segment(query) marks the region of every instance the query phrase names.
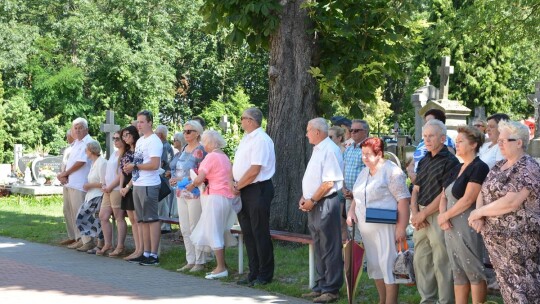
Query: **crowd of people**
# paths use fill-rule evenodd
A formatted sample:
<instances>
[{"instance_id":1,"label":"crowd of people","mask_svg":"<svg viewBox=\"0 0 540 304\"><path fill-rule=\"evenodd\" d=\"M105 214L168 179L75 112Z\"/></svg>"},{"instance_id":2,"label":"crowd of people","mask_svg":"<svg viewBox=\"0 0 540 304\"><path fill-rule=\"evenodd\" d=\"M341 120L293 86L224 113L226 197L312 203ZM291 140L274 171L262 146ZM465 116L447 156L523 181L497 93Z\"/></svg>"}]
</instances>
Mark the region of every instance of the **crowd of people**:
<instances>
[{"instance_id":1,"label":"crowd of people","mask_svg":"<svg viewBox=\"0 0 540 304\"><path fill-rule=\"evenodd\" d=\"M385 158L385 142L369 135L369 124L364 120L332 117L332 127L324 118L314 118L306 125L306 136L314 151L305 169L298 209L307 214L308 228L314 243L316 280L311 292L301 295L318 303L336 302L344 280L342 246L347 224L357 231L358 238L365 246L368 277L374 280L379 296L379 303L398 303L399 287L392 271L399 244L407 241L406 229L410 223L413 228L415 282L423 303L486 303L487 291L486 265L493 265L504 303L535 303L540 297L540 164L526 153L529 140L529 128L500 113L458 128L455 140L447 136L446 117L443 111L433 109L425 113L421 142L404 169ZM174 152L167 140L166 126L153 127L153 115L148 111L139 111L135 124L113 134L115 151L107 161L101 155L101 146L89 135L86 119L76 118L67 134L69 146L64 153L65 164L58 178L64 185L64 212L68 239L61 244L76 250L112 257L125 256L126 214L131 224L135 250L123 258L130 262L148 266L159 264L158 249L161 235L171 228L161 224L160 217L178 216L185 248L186 262L177 271L201 272L212 254L216 267L205 275L207 280L229 277L224 250L236 242L230 233L231 226L238 220L244 237L249 264L249 274L237 284L251 286L268 284L273 281L275 264L269 223L271 202L274 196L273 178L276 161L274 143L262 128L263 113L257 108L248 108L241 115L241 126L245 133L236 150L234 164L222 150L227 144L219 132L205 129L204 119L195 118L184 123L182 132L173 135ZM368 220L367 213L373 208L394 211L397 215L394 221L384 223ZM164 179L173 190L171 195L160 200L159 193ZM116 221L117 241L114 247L111 221Z\"/></svg>"}]
</instances>

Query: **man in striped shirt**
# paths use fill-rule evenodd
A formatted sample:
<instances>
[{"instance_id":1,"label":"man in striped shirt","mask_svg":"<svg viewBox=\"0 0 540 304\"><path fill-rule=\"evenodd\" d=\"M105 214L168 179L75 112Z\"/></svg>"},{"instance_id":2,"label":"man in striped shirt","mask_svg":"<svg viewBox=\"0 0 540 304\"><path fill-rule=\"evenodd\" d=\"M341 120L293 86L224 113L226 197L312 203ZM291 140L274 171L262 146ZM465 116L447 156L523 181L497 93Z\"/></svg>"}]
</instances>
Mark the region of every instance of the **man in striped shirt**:
<instances>
[{"instance_id":1,"label":"man in striped shirt","mask_svg":"<svg viewBox=\"0 0 540 304\"><path fill-rule=\"evenodd\" d=\"M457 158L450 152L445 144L446 140L446 127L441 121L434 119L429 121L424 125L422 134L428 154L419 161L416 182L413 188L411 199L411 222L415 229L413 237L415 251L414 264L418 290L422 298L421 303L454 303L453 279L445 244L444 234L438 224L437 219L443 184L452 168L459 164Z\"/></svg>"}]
</instances>

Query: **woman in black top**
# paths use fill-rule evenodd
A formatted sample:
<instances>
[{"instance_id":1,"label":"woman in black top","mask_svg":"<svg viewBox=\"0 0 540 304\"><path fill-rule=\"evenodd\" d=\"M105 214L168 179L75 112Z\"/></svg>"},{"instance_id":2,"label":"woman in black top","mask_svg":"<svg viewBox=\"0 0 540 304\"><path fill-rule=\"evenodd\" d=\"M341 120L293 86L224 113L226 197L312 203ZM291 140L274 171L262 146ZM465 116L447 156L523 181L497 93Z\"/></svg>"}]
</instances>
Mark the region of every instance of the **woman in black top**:
<instances>
[{"instance_id":1,"label":"woman in black top","mask_svg":"<svg viewBox=\"0 0 540 304\"><path fill-rule=\"evenodd\" d=\"M476 155L483 143L484 137L478 129L471 127L459 127L456 142L456 155L462 159L463 163L458 165L450 172L448 180L445 182L439 208L438 223L444 232L447 250L453 272L455 299L455 304L468 303L469 293L472 294L472 303L482 303L486 301L487 288L483 260L483 244L481 236L469 226L468 221L469 214L475 209L475 203L481 188L481 186L489 171L489 167Z\"/></svg>"},{"instance_id":2,"label":"woman in black top","mask_svg":"<svg viewBox=\"0 0 540 304\"><path fill-rule=\"evenodd\" d=\"M123 187L119 190L122 196L121 208L127 212L132 227L132 231L135 247L135 251L130 255L124 258L124 260L128 260L143 254L142 234L142 230L140 230L134 210L134 205L132 193L132 173L124 173L124 166L133 162L135 146L139 136L138 130L133 126L128 126L121 131L123 141L126 145L126 150L125 148L124 153L120 158L120 167L122 174L120 177L120 183ZM111 256L117 256L116 254Z\"/></svg>"}]
</instances>

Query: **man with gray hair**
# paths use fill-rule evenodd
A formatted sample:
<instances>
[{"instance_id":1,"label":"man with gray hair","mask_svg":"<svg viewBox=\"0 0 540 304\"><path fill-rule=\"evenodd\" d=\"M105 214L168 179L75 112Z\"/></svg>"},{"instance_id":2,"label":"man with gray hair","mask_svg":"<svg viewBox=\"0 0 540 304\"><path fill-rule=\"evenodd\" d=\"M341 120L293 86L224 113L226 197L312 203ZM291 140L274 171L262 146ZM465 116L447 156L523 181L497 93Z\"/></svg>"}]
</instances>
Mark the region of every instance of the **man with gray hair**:
<instances>
[{"instance_id":1,"label":"man with gray hair","mask_svg":"<svg viewBox=\"0 0 540 304\"><path fill-rule=\"evenodd\" d=\"M299 210L308 213L308 227L314 242L315 261L317 276L315 285L310 293L305 294L301 297L312 298L314 303L327 303L337 301L339 296L339 290L343 283L343 268L341 226L341 212L340 203L337 193L342 189L343 179L342 167L343 161L340 149L328 136L328 126L324 118L315 118L308 122L306 135L310 144L314 145L313 152L306 168L302 182L302 196L299 201Z\"/></svg>"},{"instance_id":2,"label":"man with gray hair","mask_svg":"<svg viewBox=\"0 0 540 304\"><path fill-rule=\"evenodd\" d=\"M273 245L270 235L269 223L271 202L274 195L274 189L271 179L275 172L275 157L274 144L272 140L261 127L263 114L258 108L249 108L244 111L241 117L241 124L245 134L237 149L232 169L235 182L233 192L241 196L242 208L238 215L238 219L242 230L249 262L249 273L247 278L236 282L242 285L264 285L272 281L274 273L274 262Z\"/></svg>"},{"instance_id":3,"label":"man with gray hair","mask_svg":"<svg viewBox=\"0 0 540 304\"><path fill-rule=\"evenodd\" d=\"M87 236L81 236L76 224L76 220L79 209L85 198L86 192L83 188L84 184L87 183L87 178L91 167L91 163L86 154L86 148L88 143L94 139L88 134L88 124L86 119L79 117L72 122L71 135L74 139L64 170L57 175L58 180L64 185L64 215L69 239L61 243L68 244L68 248L77 249L83 246L83 243L87 243L92 239ZM72 243L71 240L78 240Z\"/></svg>"},{"instance_id":4,"label":"man with gray hair","mask_svg":"<svg viewBox=\"0 0 540 304\"><path fill-rule=\"evenodd\" d=\"M420 303L454 303L454 289L452 273L446 248L444 234L439 225L437 218L439 214L439 204L442 194L443 182L447 180L450 172L460 161L449 151L446 145L446 126L440 121L436 119L431 119L424 125L422 134L427 153L418 163L417 175L411 198L411 222L415 229L413 236L415 254L413 263L416 276L417 288L422 298Z\"/></svg>"},{"instance_id":5,"label":"man with gray hair","mask_svg":"<svg viewBox=\"0 0 540 304\"><path fill-rule=\"evenodd\" d=\"M167 140L168 132L168 128L163 125L158 125L154 132L159 138L163 144L163 150L161 158L161 168L163 171L162 176L168 180L171 176L171 172L170 163L174 156L174 152L172 146ZM175 193L171 192L172 193L159 202L159 211L158 209L159 216L166 217L170 217L170 209L171 211ZM161 234L171 233L171 225L168 223L161 223Z\"/></svg>"}]
</instances>

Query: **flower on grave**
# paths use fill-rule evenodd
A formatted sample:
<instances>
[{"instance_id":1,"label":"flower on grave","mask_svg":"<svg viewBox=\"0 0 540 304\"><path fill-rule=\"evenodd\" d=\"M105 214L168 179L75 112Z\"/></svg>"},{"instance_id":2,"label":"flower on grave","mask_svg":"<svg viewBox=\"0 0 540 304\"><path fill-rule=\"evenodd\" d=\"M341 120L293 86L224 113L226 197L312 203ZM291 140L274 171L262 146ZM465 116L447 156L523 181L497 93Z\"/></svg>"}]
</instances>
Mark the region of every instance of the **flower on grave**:
<instances>
[{"instance_id":1,"label":"flower on grave","mask_svg":"<svg viewBox=\"0 0 540 304\"><path fill-rule=\"evenodd\" d=\"M42 176L49 180L50 180L56 177L57 174L54 172L51 166L44 166L40 169L39 174Z\"/></svg>"}]
</instances>

